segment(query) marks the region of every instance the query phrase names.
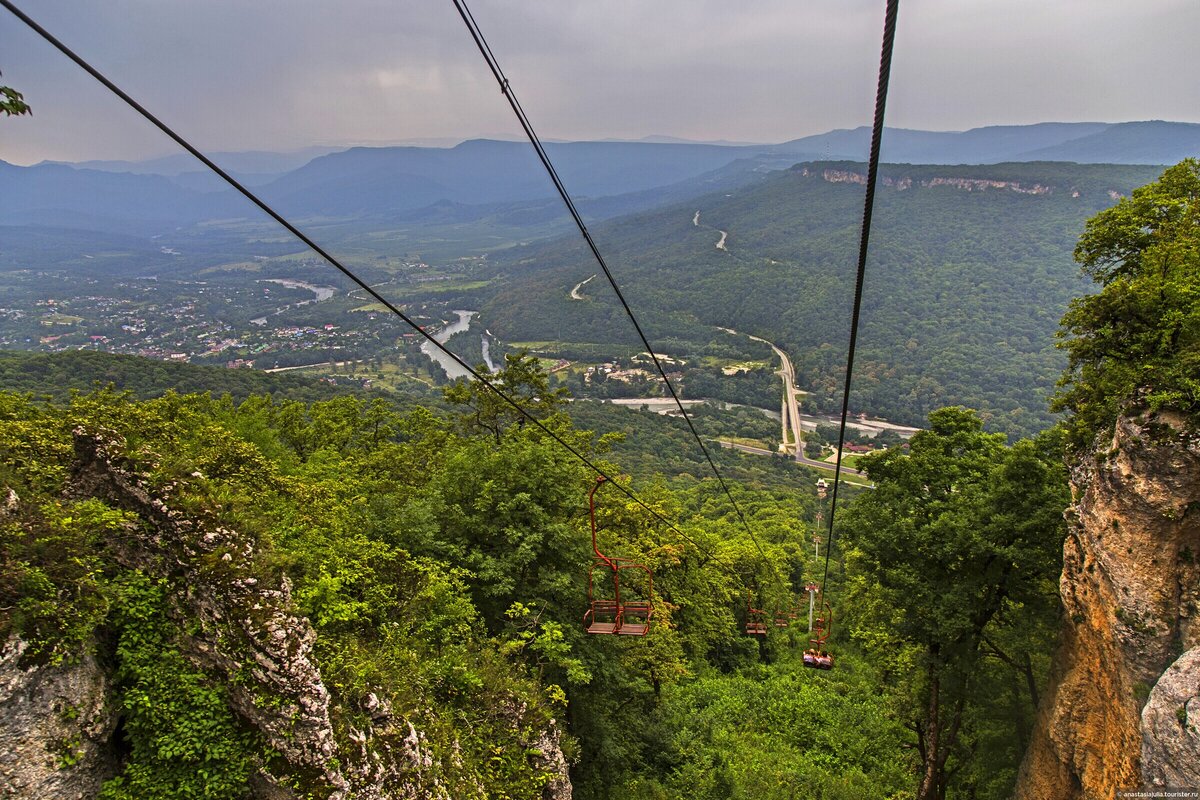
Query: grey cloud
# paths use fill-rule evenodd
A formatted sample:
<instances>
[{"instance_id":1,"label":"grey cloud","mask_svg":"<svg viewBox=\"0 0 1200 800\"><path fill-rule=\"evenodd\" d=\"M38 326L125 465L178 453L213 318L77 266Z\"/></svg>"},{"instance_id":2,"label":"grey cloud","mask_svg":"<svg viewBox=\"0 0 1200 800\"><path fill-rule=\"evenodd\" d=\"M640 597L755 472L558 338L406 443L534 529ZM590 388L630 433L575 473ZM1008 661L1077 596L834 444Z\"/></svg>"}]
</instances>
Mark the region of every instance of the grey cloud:
<instances>
[{"instance_id":1,"label":"grey cloud","mask_svg":"<svg viewBox=\"0 0 1200 800\"><path fill-rule=\"evenodd\" d=\"M31 14L206 149L290 149L316 143L340 144L519 132L450 1L181 0L24 0ZM592 138L662 134L707 139L776 141L870 121L883 0L588 0L475 0L474 11L540 132L550 138ZM1200 119L1200 87L1180 60L1188 57L1200 22L1200 4L1190 0L1062 0L1052 4L1041 0L905 0L901 14L888 124L936 130L1048 120ZM33 119L0 119L0 158L25 163L45 158L77 159L150 156L171 152L172 147L9 16L0 11L0 65L6 81L22 89L36 110Z\"/></svg>"}]
</instances>

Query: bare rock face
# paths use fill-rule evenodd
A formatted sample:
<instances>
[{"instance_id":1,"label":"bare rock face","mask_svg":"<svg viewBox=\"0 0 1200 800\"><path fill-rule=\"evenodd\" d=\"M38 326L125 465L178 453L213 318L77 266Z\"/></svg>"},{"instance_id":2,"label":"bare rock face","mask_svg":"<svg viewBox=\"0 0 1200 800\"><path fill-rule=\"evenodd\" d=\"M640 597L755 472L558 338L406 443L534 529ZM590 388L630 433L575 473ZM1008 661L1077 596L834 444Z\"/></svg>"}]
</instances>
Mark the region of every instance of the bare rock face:
<instances>
[{"instance_id":1,"label":"bare rock face","mask_svg":"<svg viewBox=\"0 0 1200 800\"><path fill-rule=\"evenodd\" d=\"M1142 713L1142 766L1144 783L1149 787L1197 787L1200 774L1200 646L1188 651L1169 667L1156 684Z\"/></svg>"},{"instance_id":2,"label":"bare rock face","mask_svg":"<svg viewBox=\"0 0 1200 800\"><path fill-rule=\"evenodd\" d=\"M1074 506L1066 512L1070 530L1064 548L1064 565L1060 585L1066 618L1053 674L1017 784L1016 797L1028 800L1065 800L1069 798L1113 798L1118 790L1138 789L1153 778L1142 754L1164 755L1195 743L1165 741L1162 714L1175 712L1145 702L1157 692L1169 705L1190 680L1194 691L1199 677L1197 662L1176 657L1200 645L1200 626L1197 622L1200 589L1200 438L1179 415L1159 413L1121 417L1108 451L1086 459L1071 472ZM1200 759L1194 759L1171 774L1185 785L1200 785ZM1166 669L1174 662L1181 667L1176 671Z\"/></svg>"},{"instance_id":3,"label":"bare rock face","mask_svg":"<svg viewBox=\"0 0 1200 800\"><path fill-rule=\"evenodd\" d=\"M102 783L115 773L115 763L109 742L116 720L107 704L109 680L94 658L87 654L74 663L21 666L28 643L13 635L0 650L0 733L0 798L50 798L72 800L95 797Z\"/></svg>"},{"instance_id":4,"label":"bare rock face","mask_svg":"<svg viewBox=\"0 0 1200 800\"><path fill-rule=\"evenodd\" d=\"M533 745L539 755L535 757L542 767L554 775L543 789L543 800L572 800L573 789L569 775L569 768L561 748L561 732L552 719L550 725ZM1198 718L1200 718L1200 710L1197 710Z\"/></svg>"},{"instance_id":5,"label":"bare rock face","mask_svg":"<svg viewBox=\"0 0 1200 800\"><path fill-rule=\"evenodd\" d=\"M528 748L533 763L551 776L542 791L542 800L571 800L573 791L569 776L569 768L561 748L561 732L554 720L550 720L549 725L536 733ZM530 728L526 719L529 710L525 703L509 697L499 709L509 725L518 730Z\"/></svg>"}]
</instances>

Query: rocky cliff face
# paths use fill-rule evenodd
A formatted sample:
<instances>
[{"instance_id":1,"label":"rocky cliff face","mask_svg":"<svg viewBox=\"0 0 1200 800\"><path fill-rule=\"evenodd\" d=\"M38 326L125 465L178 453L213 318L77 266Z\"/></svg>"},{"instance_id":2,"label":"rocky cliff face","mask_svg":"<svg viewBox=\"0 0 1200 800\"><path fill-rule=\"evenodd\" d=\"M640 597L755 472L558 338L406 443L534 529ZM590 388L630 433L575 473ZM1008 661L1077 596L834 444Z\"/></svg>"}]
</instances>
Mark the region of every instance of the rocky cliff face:
<instances>
[{"instance_id":1,"label":"rocky cliff face","mask_svg":"<svg viewBox=\"0 0 1200 800\"><path fill-rule=\"evenodd\" d=\"M116 720L108 701L110 683L108 675L91 654L71 664L22 669L18 665L27 650L27 643L14 636L0 650L0 726L0 797L61 798L65 800L80 800L96 796L104 780L114 775L116 761L111 742Z\"/></svg>"},{"instance_id":2,"label":"rocky cliff face","mask_svg":"<svg viewBox=\"0 0 1200 800\"><path fill-rule=\"evenodd\" d=\"M1084 460L1071 472L1075 503L1067 513L1070 531L1065 544L1061 590L1066 617L1054 671L1018 782L1016 796L1027 800L1066 800L1070 798L1113 798L1118 790L1168 786L1200 786L1200 520L1200 436L1180 415L1147 413L1119 418L1109 450Z\"/></svg>"},{"instance_id":3,"label":"rocky cliff face","mask_svg":"<svg viewBox=\"0 0 1200 800\"><path fill-rule=\"evenodd\" d=\"M119 565L171 581L174 615L187 622L185 658L228 689L229 704L241 723L261 737L272 757L261 762L250 787L254 797L278 800L302 796L341 799L484 797L483 786L472 792L447 785L457 767L439 760L416 724L373 693L355 708L337 707L312 650L317 635L308 619L297 613L286 577L271 586L253 568L258 544L252 538L208 520L195 510L185 513L172 507L170 488L155 490L121 465L116 444L77 430L75 441L77 463L67 492L78 497L96 497L137 517L111 549ZM0 797L24 800L95 797L102 783L120 770L118 723L111 698L112 668L88 651L66 664L22 662L26 644L13 634L0 651ZM498 711L519 741L522 731L534 731L520 745L546 777L545 800L570 800L571 789L555 726L538 730L526 708L517 701ZM11 492L0 514L18 511L22 500Z\"/></svg>"}]
</instances>

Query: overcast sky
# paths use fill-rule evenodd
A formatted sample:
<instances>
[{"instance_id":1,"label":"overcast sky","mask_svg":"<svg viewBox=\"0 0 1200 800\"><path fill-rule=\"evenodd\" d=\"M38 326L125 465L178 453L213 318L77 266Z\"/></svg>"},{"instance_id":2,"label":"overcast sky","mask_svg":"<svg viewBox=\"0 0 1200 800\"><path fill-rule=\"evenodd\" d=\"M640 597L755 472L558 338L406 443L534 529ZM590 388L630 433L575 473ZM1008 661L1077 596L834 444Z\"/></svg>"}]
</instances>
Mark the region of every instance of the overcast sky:
<instances>
[{"instance_id":1,"label":"overcast sky","mask_svg":"<svg viewBox=\"0 0 1200 800\"><path fill-rule=\"evenodd\" d=\"M204 150L289 150L311 145L373 144L520 134L519 128L449 0L16 0L22 8ZM775 142L870 122L884 0L474 0L472 10L541 136L562 139L636 138L657 134L704 140ZM890 126L938 130L1045 121L1121 121L1155 119L1200 122L1200 95L1195 38L1200 28L1200 0L903 0L887 117ZM0 81L22 90L35 111L32 118L0 118L0 159L25 164L47 159L145 158L176 152L173 145L0 8Z\"/></svg>"}]
</instances>

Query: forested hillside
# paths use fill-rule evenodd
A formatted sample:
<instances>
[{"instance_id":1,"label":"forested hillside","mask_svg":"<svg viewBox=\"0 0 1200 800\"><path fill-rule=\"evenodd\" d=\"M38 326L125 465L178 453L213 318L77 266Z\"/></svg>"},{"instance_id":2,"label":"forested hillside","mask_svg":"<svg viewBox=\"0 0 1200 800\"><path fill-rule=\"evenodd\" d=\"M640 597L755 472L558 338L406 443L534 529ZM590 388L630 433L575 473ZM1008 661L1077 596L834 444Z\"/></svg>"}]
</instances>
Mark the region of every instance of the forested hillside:
<instances>
[{"instance_id":1,"label":"forested hillside","mask_svg":"<svg viewBox=\"0 0 1200 800\"><path fill-rule=\"evenodd\" d=\"M1045 403L1066 361L1053 345L1057 323L1071 298L1090 289L1071 256L1085 219L1159 173L1158 168L1033 163L977 167L883 166L868 264L853 408L918 426L930 410L953 403L978 408L990 429L1026 435L1051 424ZM849 163L815 163L796 167L754 187L600 225L595 237L655 342L671 337L706 344L717 325L759 335L783 346L796 365L799 387L813 391L812 408L828 410L840 390L862 202L863 167ZM634 342L634 335L611 291L601 283L588 284L586 303L568 299L570 288L596 271L576 236L567 240L515 250L506 265L512 282L484 307L484 319L496 334L511 341Z\"/></svg>"},{"instance_id":2,"label":"forested hillside","mask_svg":"<svg viewBox=\"0 0 1200 800\"><path fill-rule=\"evenodd\" d=\"M0 351L0 390L64 403L74 395L111 387L139 400L158 398L169 392L207 394L217 399L225 395L238 404L253 396L270 396L275 403L327 401L339 397L354 397L363 402L383 401L390 412L400 413L420 407L442 412L450 408L440 392L414 381L404 383L404 391L364 390L354 381L333 384L294 373L267 374L260 371L175 363L100 352L68 352L52 354ZM688 485L711 474L709 464L681 418L596 402L572 402L562 408L577 427L604 435L612 460L637 481L653 481L664 477L676 485ZM807 485L816 480L817 474L785 458L751 457L710 444L711 453L724 473L743 486L793 489L798 482ZM778 422L751 409L725 409L708 404L692 409L692 418L705 439L734 434L766 441L778 436Z\"/></svg>"},{"instance_id":3,"label":"forested hillside","mask_svg":"<svg viewBox=\"0 0 1200 800\"><path fill-rule=\"evenodd\" d=\"M238 797L247 785L287 784L315 797L340 784L434 797L560 797L567 764L575 798L789 798L801 784L829 798L891 797L911 786L919 767L906 748L914 685L891 690L902 663L885 643L907 635L874 615L870 573L836 559L828 590L840 596L845 581L864 597L834 628L839 667L832 674L803 669L798 658L807 637L802 618L759 639L741 633L749 603L784 616L798 605L797 589L819 573L808 542L819 500L791 475L748 474L732 487L753 531L752 540L715 482L670 452L687 441L669 424L643 447L661 452L666 482L639 481L640 497L681 527L677 533L607 486L597 496L602 548L645 564L654 572L654 627L648 638L588 636L581 625L591 553L586 500L595 475L534 428L462 384L448 391L449 413L397 412L384 400L346 396L307 404L252 394L243 400L172 394L142 402L106 390L54 405L0 393L0 480L8 497L1 521L0 627L18 646L10 666L47 681L87 668L107 693L99 704L79 702L78 724L47 711L52 737L40 743L19 718L5 731L22 747L56 747L46 775L99 781L99 796ZM977 694L950 764L986 742L1010 739L1028 728L1028 698L1007 694L1008 666L984 660ZM957 513L991 514L994 502L1040 504L1024 468L1022 500L1010 494L1006 450L960 411L951 427L928 435L934 453L943 435L966 436L993 464L977 492L961 492ZM620 442L573 427L530 360L501 377L554 431L613 471ZM982 797L1003 797L1020 754L1010 748L994 752L961 777ZM254 601L312 640L292 657L262 647L257 617L237 623ZM1009 653L1041 652L1046 629L1016 630L983 617ZM317 713L286 676L309 672L327 694L327 712ZM284 659L266 673L229 671L244 658ZM334 760L304 761L325 740ZM416 762L398 742L413 732ZM933 465L948 476L958 468L944 458ZM1045 666L1035 659L1029 679L1040 680ZM1053 557L1028 562L1053 570ZM19 776L34 781L36 761Z\"/></svg>"},{"instance_id":4,"label":"forested hillside","mask_svg":"<svg viewBox=\"0 0 1200 800\"><path fill-rule=\"evenodd\" d=\"M304 406L254 396L239 404L197 396L171 396L141 404L105 393L78 398L68 407L43 407L7 394L3 402L3 481L15 493L5 517L4 626L29 643L23 664L54 664L115 641L117 699L131 747L120 776L105 784L105 798L166 791L185 797L208 775L225 793L267 762L265 738L241 735L213 669L188 660L190 631L168 613L183 588L151 561L132 568L111 538L121 525L154 525L112 497L89 494L77 484L79 437L102 437L108 458L185 516L199 515L254 542L254 561L229 565L270 584L287 575L296 607L317 632L314 656L333 699L335 731L373 694L419 730L451 796L530 796L546 779L514 739L512 757L494 758L495 748L509 747L500 698L509 696L545 722L571 702L569 753L578 759L577 796L603 797L648 768L642 749L671 731L649 732L638 719L655 711L682 678L714 659L727 671L754 667L759 646L737 634L737 611L746 589L737 575L704 563L687 543L610 494L602 503L611 547L645 561L656 571L656 635L640 642L586 637L579 625L589 547L582 510L592 478L538 432L504 422L499 440L471 414L439 419L422 410L403 416L349 397ZM685 532L728 565L751 574L766 568L709 486L681 495L653 492L653 504L690 520ZM765 494L744 499L777 570L802 573L804 558L788 541L801 521ZM548 422L583 449L595 451L594 439L555 416ZM813 704L829 690L787 669L771 680L808 682ZM161 679L149 680L146 645L164 650ZM212 716L215 724L196 730L180 728L189 715ZM869 673L845 675L869 703ZM153 743L168 735L179 737L179 749L165 752ZM859 755L843 765L859 774L873 766ZM782 634L765 653L787 647ZM195 565L202 575L222 566ZM75 499L55 501L64 490Z\"/></svg>"}]
</instances>

